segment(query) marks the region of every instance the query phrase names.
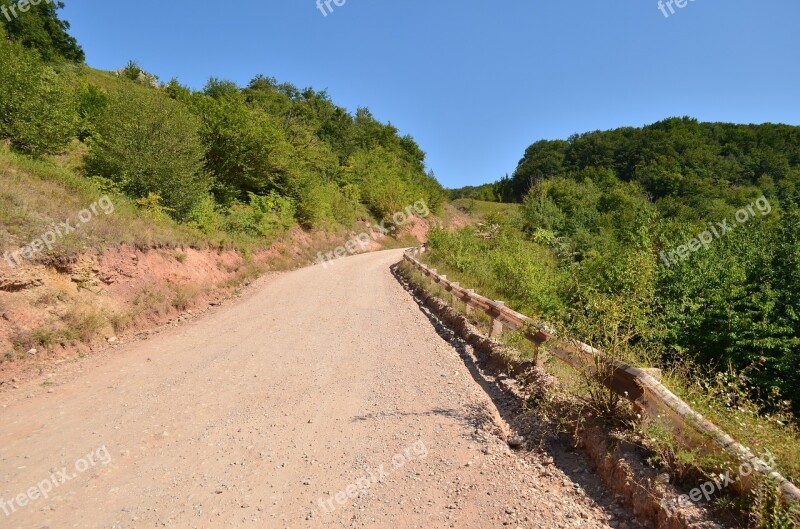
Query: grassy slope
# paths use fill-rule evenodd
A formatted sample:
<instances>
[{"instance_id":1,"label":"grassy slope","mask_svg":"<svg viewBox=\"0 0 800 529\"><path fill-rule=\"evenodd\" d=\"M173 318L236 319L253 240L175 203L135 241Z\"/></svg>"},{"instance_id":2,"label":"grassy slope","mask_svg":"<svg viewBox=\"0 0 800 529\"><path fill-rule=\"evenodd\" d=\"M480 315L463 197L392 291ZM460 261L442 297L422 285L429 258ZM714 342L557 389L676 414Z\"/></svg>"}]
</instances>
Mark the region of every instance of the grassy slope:
<instances>
[{"instance_id":1,"label":"grassy slope","mask_svg":"<svg viewBox=\"0 0 800 529\"><path fill-rule=\"evenodd\" d=\"M9 152L5 147L0 148L0 251L13 251L39 237L54 223L58 224L69 219L75 224L78 213L107 194L69 168L71 157L49 160L35 160ZM85 247L99 247L127 243L142 247L193 245L205 245L211 241L201 233L179 225L167 218L151 216L139 209L127 198L116 195L109 195L115 207L113 213L106 215L98 208L99 215L72 234L60 240L47 257L56 259L69 256Z\"/></svg>"},{"instance_id":2,"label":"grassy slope","mask_svg":"<svg viewBox=\"0 0 800 529\"><path fill-rule=\"evenodd\" d=\"M481 220L492 214L511 215L519 208L518 204L491 202L464 198L452 201L451 204L459 210L472 216L477 220Z\"/></svg>"}]
</instances>

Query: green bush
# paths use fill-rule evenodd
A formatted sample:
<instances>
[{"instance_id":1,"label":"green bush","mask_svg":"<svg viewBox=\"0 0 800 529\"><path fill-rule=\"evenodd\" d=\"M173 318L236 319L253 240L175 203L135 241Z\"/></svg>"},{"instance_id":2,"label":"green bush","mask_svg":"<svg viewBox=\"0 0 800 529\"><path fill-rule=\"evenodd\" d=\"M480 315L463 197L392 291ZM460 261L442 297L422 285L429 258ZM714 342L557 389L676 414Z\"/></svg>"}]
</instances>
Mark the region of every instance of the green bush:
<instances>
[{"instance_id":1,"label":"green bush","mask_svg":"<svg viewBox=\"0 0 800 529\"><path fill-rule=\"evenodd\" d=\"M243 201L248 199L248 193L263 194L273 190L287 191L283 185L291 162L291 148L277 119L269 114L249 107L235 86L212 80L206 88L206 94L196 94L191 104L194 111L202 121L201 138L204 148L205 167L218 183L214 190L217 199L224 203L236 200Z\"/></svg>"},{"instance_id":2,"label":"green bush","mask_svg":"<svg viewBox=\"0 0 800 529\"><path fill-rule=\"evenodd\" d=\"M88 82L84 82L77 88L77 101L80 118L80 122L78 134L79 139L84 141L96 132L94 126L104 111L108 103L108 96L102 89Z\"/></svg>"},{"instance_id":3,"label":"green bush","mask_svg":"<svg viewBox=\"0 0 800 529\"><path fill-rule=\"evenodd\" d=\"M290 200L273 192L265 196L261 196L253 194L249 195L250 200L249 204L235 204L231 209L226 221L226 229L231 232L238 233L244 233L252 236L274 238L294 224L295 208Z\"/></svg>"},{"instance_id":4,"label":"green bush","mask_svg":"<svg viewBox=\"0 0 800 529\"><path fill-rule=\"evenodd\" d=\"M0 138L8 139L15 149L35 156L62 153L75 134L78 122L77 107L74 92L65 78L43 62L35 51L25 49L22 45L7 41L0 31Z\"/></svg>"},{"instance_id":5,"label":"green bush","mask_svg":"<svg viewBox=\"0 0 800 529\"><path fill-rule=\"evenodd\" d=\"M89 140L90 150L86 165L89 173L117 181L124 193L137 198L144 198L152 194L158 195L172 216L179 220L187 220L192 210L208 195L210 184L202 168L203 150L198 134L199 123L184 105L156 91L132 86L125 86L109 96L108 103L95 124L97 133Z\"/></svg>"},{"instance_id":6,"label":"green bush","mask_svg":"<svg viewBox=\"0 0 800 529\"><path fill-rule=\"evenodd\" d=\"M212 234L222 229L225 220L218 210L216 202L212 195L208 195L197 202L188 216L188 225L198 230L207 235Z\"/></svg>"}]
</instances>

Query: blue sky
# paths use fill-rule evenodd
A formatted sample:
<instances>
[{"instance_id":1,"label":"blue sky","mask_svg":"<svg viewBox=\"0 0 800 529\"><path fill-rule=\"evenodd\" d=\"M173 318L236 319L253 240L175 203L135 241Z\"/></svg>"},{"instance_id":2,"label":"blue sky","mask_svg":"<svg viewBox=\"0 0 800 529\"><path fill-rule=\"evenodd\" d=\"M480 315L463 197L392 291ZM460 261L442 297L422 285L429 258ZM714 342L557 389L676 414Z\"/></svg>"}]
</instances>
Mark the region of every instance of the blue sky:
<instances>
[{"instance_id":1,"label":"blue sky","mask_svg":"<svg viewBox=\"0 0 800 529\"><path fill-rule=\"evenodd\" d=\"M317 9L316 0L243 0L224 2L176 0L139 0L133 3L104 0L67 0L62 14L87 53L87 63L99 69L117 69L133 59L165 81L173 77L194 88L201 88L211 75L244 85L257 74L329 91L334 101L352 110L367 105L381 121L389 121L419 142L439 180L448 187L486 183L513 171L527 146L538 139L565 138L577 132L651 123L670 116L690 115L703 121L778 122L800 125L800 3L796 0L693 0L666 19L654 0L507 0L500 2L469 0L348 0L326 17Z\"/></svg>"}]
</instances>

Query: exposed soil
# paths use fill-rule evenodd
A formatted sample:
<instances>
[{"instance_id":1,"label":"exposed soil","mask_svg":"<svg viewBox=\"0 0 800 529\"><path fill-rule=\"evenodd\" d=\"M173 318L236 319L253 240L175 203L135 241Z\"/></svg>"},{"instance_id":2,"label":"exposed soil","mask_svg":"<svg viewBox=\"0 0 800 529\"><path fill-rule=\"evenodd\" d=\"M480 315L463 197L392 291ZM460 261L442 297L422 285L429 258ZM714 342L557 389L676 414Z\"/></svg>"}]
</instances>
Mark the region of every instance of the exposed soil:
<instances>
[{"instance_id":1,"label":"exposed soil","mask_svg":"<svg viewBox=\"0 0 800 529\"><path fill-rule=\"evenodd\" d=\"M211 307L218 305L265 271L289 269L316 261L318 250L327 251L356 236L361 230L370 231L368 222L346 233L332 234L295 229L281 241L245 260L237 251L183 248L139 249L128 245L102 250L88 249L74 259L54 266L27 262L13 269L0 260L0 391L18 386L21 381L40 374L50 366L74 361L79 357L92 354L110 341L115 344L135 336L146 334L164 325L175 325ZM418 241L425 240L431 223L413 216L403 228L403 235ZM377 232L366 250L374 251L396 243L395 239Z\"/></svg>"}]
</instances>

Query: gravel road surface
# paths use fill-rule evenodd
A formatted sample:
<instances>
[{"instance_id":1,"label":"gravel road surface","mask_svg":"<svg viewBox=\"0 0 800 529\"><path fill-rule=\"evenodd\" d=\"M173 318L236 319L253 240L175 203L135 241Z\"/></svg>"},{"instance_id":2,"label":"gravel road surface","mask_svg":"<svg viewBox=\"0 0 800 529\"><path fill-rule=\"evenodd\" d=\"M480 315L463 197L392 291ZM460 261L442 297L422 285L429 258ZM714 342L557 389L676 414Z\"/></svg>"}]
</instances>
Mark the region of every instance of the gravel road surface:
<instances>
[{"instance_id":1,"label":"gravel road surface","mask_svg":"<svg viewBox=\"0 0 800 529\"><path fill-rule=\"evenodd\" d=\"M460 350L441 334L390 272L390 265L401 260L402 250L393 250L340 259L327 269L317 266L260 279L238 299L145 340L129 342L55 372L47 384L39 380L0 394L0 527L25 528L381 528L541 528L638 526L606 495L580 455L553 458L546 453L510 451L501 437L497 406L481 386Z\"/></svg>"}]
</instances>

